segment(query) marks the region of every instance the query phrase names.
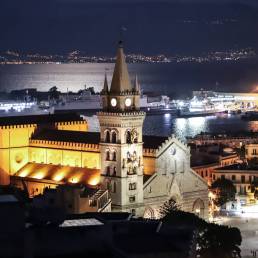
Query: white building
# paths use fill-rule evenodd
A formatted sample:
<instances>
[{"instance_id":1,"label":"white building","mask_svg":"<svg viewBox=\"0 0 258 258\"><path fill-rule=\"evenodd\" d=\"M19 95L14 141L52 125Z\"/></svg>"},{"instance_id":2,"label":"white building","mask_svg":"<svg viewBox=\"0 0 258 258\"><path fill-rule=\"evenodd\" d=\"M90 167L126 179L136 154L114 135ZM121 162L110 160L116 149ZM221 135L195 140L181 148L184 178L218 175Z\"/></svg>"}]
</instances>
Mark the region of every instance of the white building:
<instances>
[{"instance_id":1,"label":"white building","mask_svg":"<svg viewBox=\"0 0 258 258\"><path fill-rule=\"evenodd\" d=\"M101 180L103 186L111 191L112 206L114 210L130 211L142 216L157 217L159 208L165 201L171 198L175 199L184 210L196 213L202 217L207 217L208 213L208 194L206 182L190 168L190 149L183 143L174 137L168 138L152 136L144 137L144 143L143 140L142 129L145 116L144 112L140 111L140 89L136 78L134 85L131 84L123 51L122 43L120 41L111 87L109 88L105 77L104 87L102 93L103 107L103 111L98 113L100 128ZM145 147L143 154L143 143Z\"/></svg>"}]
</instances>

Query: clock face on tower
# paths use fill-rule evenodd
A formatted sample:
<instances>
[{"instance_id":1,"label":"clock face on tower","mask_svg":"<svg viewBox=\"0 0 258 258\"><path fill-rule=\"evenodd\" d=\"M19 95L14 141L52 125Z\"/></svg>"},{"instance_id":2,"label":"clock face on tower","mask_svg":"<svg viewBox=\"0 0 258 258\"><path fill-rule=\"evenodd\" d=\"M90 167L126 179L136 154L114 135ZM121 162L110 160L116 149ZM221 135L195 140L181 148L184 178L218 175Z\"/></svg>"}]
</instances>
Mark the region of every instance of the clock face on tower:
<instances>
[{"instance_id":1,"label":"clock face on tower","mask_svg":"<svg viewBox=\"0 0 258 258\"><path fill-rule=\"evenodd\" d=\"M132 102L130 98L126 98L125 101L125 106L127 107L131 106L131 104Z\"/></svg>"},{"instance_id":2,"label":"clock face on tower","mask_svg":"<svg viewBox=\"0 0 258 258\"><path fill-rule=\"evenodd\" d=\"M111 106L115 107L117 105L117 101L116 98L112 98L111 101Z\"/></svg>"}]
</instances>

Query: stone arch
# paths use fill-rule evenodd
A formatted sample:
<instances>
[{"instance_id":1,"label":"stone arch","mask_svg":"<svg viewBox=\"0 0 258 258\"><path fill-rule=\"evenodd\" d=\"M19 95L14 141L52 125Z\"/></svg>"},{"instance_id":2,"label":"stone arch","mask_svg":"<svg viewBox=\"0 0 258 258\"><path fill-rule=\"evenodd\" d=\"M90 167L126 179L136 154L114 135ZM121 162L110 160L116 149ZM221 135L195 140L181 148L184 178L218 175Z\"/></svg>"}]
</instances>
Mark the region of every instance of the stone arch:
<instances>
[{"instance_id":1,"label":"stone arch","mask_svg":"<svg viewBox=\"0 0 258 258\"><path fill-rule=\"evenodd\" d=\"M110 150L108 149L106 149L105 154L105 160L108 161L110 160Z\"/></svg>"},{"instance_id":2,"label":"stone arch","mask_svg":"<svg viewBox=\"0 0 258 258\"><path fill-rule=\"evenodd\" d=\"M127 139L125 139L127 144L131 144L132 143L131 139L132 139L131 135L131 131L129 130L127 130L125 134L125 138Z\"/></svg>"},{"instance_id":3,"label":"stone arch","mask_svg":"<svg viewBox=\"0 0 258 258\"><path fill-rule=\"evenodd\" d=\"M204 218L204 216L205 206L204 201L199 198L194 201L192 209L193 213L202 218Z\"/></svg>"},{"instance_id":4,"label":"stone arch","mask_svg":"<svg viewBox=\"0 0 258 258\"><path fill-rule=\"evenodd\" d=\"M116 161L117 157L116 150L112 150L112 160L115 161Z\"/></svg>"},{"instance_id":5,"label":"stone arch","mask_svg":"<svg viewBox=\"0 0 258 258\"><path fill-rule=\"evenodd\" d=\"M111 133L111 142L113 143L117 143L117 132L113 130Z\"/></svg>"},{"instance_id":6,"label":"stone arch","mask_svg":"<svg viewBox=\"0 0 258 258\"><path fill-rule=\"evenodd\" d=\"M115 165L113 168L113 176L116 176L117 170Z\"/></svg>"},{"instance_id":7,"label":"stone arch","mask_svg":"<svg viewBox=\"0 0 258 258\"><path fill-rule=\"evenodd\" d=\"M105 140L106 143L110 143L110 137L111 139L110 133L109 129L108 131L107 129L104 134Z\"/></svg>"},{"instance_id":8,"label":"stone arch","mask_svg":"<svg viewBox=\"0 0 258 258\"><path fill-rule=\"evenodd\" d=\"M111 143L117 143L118 137L118 130L114 129L111 130L111 136L110 134L111 138L110 141L111 139Z\"/></svg>"}]
</instances>

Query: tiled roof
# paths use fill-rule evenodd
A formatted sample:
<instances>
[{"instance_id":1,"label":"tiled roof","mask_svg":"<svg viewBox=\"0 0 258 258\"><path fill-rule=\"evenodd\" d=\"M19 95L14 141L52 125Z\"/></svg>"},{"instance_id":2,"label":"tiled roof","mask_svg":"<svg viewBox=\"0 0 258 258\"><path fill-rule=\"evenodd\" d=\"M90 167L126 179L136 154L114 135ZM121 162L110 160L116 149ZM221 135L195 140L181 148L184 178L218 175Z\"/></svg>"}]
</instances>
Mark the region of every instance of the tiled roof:
<instances>
[{"instance_id":1,"label":"tiled roof","mask_svg":"<svg viewBox=\"0 0 258 258\"><path fill-rule=\"evenodd\" d=\"M100 140L100 133L98 132L84 132L78 131L60 130L56 130L46 129L39 132L32 136L33 141L34 140L41 140L58 141L67 142L82 143L95 144L99 144ZM145 136L147 135L143 136L143 143L144 141L143 147L145 148L156 149L160 146L161 146L163 142L168 139L167 137L155 136Z\"/></svg>"},{"instance_id":2,"label":"tiled roof","mask_svg":"<svg viewBox=\"0 0 258 258\"><path fill-rule=\"evenodd\" d=\"M52 124L58 122L64 122L79 121L83 121L83 118L78 115L79 114L73 113L69 113L65 114L57 114L37 115L20 116L0 117L0 126L16 125L29 124Z\"/></svg>"},{"instance_id":3,"label":"tiled roof","mask_svg":"<svg viewBox=\"0 0 258 258\"><path fill-rule=\"evenodd\" d=\"M59 130L45 129L43 130L38 132L34 135L32 137L33 140L41 140L58 141L67 142L82 143L95 144L99 144L100 140L100 133L96 132L85 132L79 131Z\"/></svg>"},{"instance_id":4,"label":"tiled roof","mask_svg":"<svg viewBox=\"0 0 258 258\"><path fill-rule=\"evenodd\" d=\"M162 145L162 143L166 141L168 138L169 137L155 136L149 135L145 135L143 136L144 148L154 149L158 149L157 148Z\"/></svg>"},{"instance_id":5,"label":"tiled roof","mask_svg":"<svg viewBox=\"0 0 258 258\"><path fill-rule=\"evenodd\" d=\"M41 179L50 180L58 182L66 182L78 184L91 185L95 185L99 183L100 177L100 169L93 169L77 167L74 167L58 165L38 163L28 163L18 171L15 175L21 177L35 179Z\"/></svg>"},{"instance_id":6,"label":"tiled roof","mask_svg":"<svg viewBox=\"0 0 258 258\"><path fill-rule=\"evenodd\" d=\"M118 49L117 51L116 62L113 74L112 82L111 83L110 92L113 93L118 94L125 91L132 91L132 87L127 67L123 50L122 44L120 44Z\"/></svg>"}]
</instances>

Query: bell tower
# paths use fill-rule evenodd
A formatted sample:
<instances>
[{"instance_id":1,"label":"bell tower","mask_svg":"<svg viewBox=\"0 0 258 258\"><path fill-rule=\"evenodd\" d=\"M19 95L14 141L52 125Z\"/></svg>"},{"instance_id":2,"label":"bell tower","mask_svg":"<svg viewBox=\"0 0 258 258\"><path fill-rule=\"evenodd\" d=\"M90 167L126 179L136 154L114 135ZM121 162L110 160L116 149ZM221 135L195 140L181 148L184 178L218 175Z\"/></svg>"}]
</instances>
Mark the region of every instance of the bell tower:
<instances>
[{"instance_id":1,"label":"bell tower","mask_svg":"<svg viewBox=\"0 0 258 258\"><path fill-rule=\"evenodd\" d=\"M131 84L123 50L122 42L120 41L118 47L115 66L111 85L109 90L106 74L105 76L104 85L101 95L102 97L103 111L98 113L98 117L100 125L100 133L101 137L100 141L101 163L101 178L102 186L108 189L110 193L112 201L112 210L134 212L139 215L143 206L143 154L142 129L145 116L145 112L140 111L140 88L136 76L134 85Z\"/></svg>"}]
</instances>

